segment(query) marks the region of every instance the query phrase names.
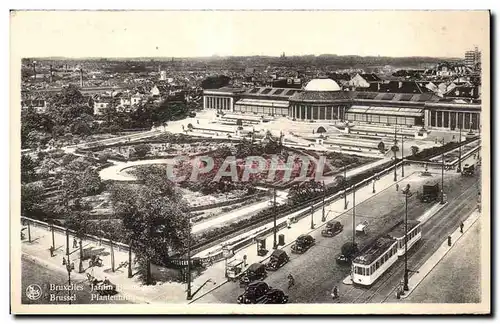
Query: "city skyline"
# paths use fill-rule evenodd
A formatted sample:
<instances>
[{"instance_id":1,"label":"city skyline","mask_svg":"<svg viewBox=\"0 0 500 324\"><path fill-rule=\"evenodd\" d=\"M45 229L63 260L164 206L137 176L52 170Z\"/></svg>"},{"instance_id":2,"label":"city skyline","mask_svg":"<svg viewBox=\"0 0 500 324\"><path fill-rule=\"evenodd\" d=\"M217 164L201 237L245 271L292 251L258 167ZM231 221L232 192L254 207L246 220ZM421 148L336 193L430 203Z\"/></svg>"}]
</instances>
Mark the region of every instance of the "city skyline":
<instances>
[{"instance_id":1,"label":"city skyline","mask_svg":"<svg viewBox=\"0 0 500 324\"><path fill-rule=\"evenodd\" d=\"M462 58L465 52L477 46L482 50L488 41L488 11L422 11L418 12L386 11L373 12L367 11L146 11L94 11L84 12L48 11L40 12L27 11L11 14L13 28L18 23L23 26L23 38L11 39L12 45L17 42L35 57L97 58L102 57L118 58L161 57L195 58L219 56L279 56L284 52L288 56L316 55L404 57L424 56L429 57Z\"/></svg>"}]
</instances>

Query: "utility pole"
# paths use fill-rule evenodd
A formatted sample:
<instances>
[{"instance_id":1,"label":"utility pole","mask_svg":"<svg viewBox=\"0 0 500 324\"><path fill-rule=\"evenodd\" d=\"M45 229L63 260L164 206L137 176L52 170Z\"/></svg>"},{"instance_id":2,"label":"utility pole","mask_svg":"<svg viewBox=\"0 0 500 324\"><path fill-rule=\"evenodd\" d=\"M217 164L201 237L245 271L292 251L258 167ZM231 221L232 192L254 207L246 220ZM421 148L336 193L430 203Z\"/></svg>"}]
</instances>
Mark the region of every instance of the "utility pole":
<instances>
[{"instance_id":1,"label":"utility pole","mask_svg":"<svg viewBox=\"0 0 500 324\"><path fill-rule=\"evenodd\" d=\"M69 229L66 229L66 253L69 257L70 252L69 251Z\"/></svg>"},{"instance_id":2,"label":"utility pole","mask_svg":"<svg viewBox=\"0 0 500 324\"><path fill-rule=\"evenodd\" d=\"M404 284L403 288L405 292L409 290L408 283L408 270L407 257L408 249L407 245L408 241L407 237L408 233L408 226L407 228L408 222L408 218L407 220L408 214L408 197L410 190L410 184L407 184L405 191L405 243L405 255L404 262L405 260L404 277Z\"/></svg>"},{"instance_id":3,"label":"utility pole","mask_svg":"<svg viewBox=\"0 0 500 324\"><path fill-rule=\"evenodd\" d=\"M313 219L314 207L312 203L311 206L311 229L314 229L314 217Z\"/></svg>"},{"instance_id":4,"label":"utility pole","mask_svg":"<svg viewBox=\"0 0 500 324\"><path fill-rule=\"evenodd\" d=\"M322 205L322 221L324 222L326 221L325 206L325 200L326 192L325 183L323 180L322 185L323 192Z\"/></svg>"},{"instance_id":5,"label":"utility pole","mask_svg":"<svg viewBox=\"0 0 500 324\"><path fill-rule=\"evenodd\" d=\"M273 197L273 212L274 216L273 218L274 222L273 233L273 248L276 249L277 249L277 226L276 221L277 223L277 217L276 212L277 214L276 207L277 207L276 202L277 193L276 188L274 188Z\"/></svg>"},{"instance_id":6,"label":"utility pole","mask_svg":"<svg viewBox=\"0 0 500 324\"><path fill-rule=\"evenodd\" d=\"M191 290L191 262L190 251L191 245L190 247L191 241L190 243L191 227L191 221L189 218L188 223L189 221L188 234L187 254L187 300L191 300L192 299Z\"/></svg>"},{"instance_id":7,"label":"utility pole","mask_svg":"<svg viewBox=\"0 0 500 324\"><path fill-rule=\"evenodd\" d=\"M111 258L112 272L115 272L115 260L114 255L113 242L114 241L110 240L110 244Z\"/></svg>"},{"instance_id":8,"label":"utility pole","mask_svg":"<svg viewBox=\"0 0 500 324\"><path fill-rule=\"evenodd\" d=\"M442 172L441 191L441 204L444 204L444 152L443 150L441 158L442 160ZM444 137L443 139L443 147L444 145Z\"/></svg>"},{"instance_id":9,"label":"utility pole","mask_svg":"<svg viewBox=\"0 0 500 324\"><path fill-rule=\"evenodd\" d=\"M131 239L129 243L128 256L129 261L128 268L128 278L132 278L132 241Z\"/></svg>"},{"instance_id":10,"label":"utility pole","mask_svg":"<svg viewBox=\"0 0 500 324\"><path fill-rule=\"evenodd\" d=\"M52 242L52 246L55 251L55 243L54 230L54 226L53 221L52 219L51 228Z\"/></svg>"},{"instance_id":11,"label":"utility pole","mask_svg":"<svg viewBox=\"0 0 500 324\"><path fill-rule=\"evenodd\" d=\"M356 189L354 184L352 188L353 194L353 209L352 207L353 213L353 226L352 224L353 232L353 247L357 246L356 245L355 237L356 233L356 229L355 214L355 203L356 205L355 199L355 195Z\"/></svg>"},{"instance_id":12,"label":"utility pole","mask_svg":"<svg viewBox=\"0 0 500 324\"><path fill-rule=\"evenodd\" d=\"M346 188L347 184L347 180L346 175L347 166L348 165L344 166L344 177L343 181L344 185L344 208L346 211L347 207L347 192Z\"/></svg>"},{"instance_id":13,"label":"utility pole","mask_svg":"<svg viewBox=\"0 0 500 324\"><path fill-rule=\"evenodd\" d=\"M461 172L461 135L462 127L460 126L462 126L460 123L459 128L459 142L458 140L459 146L459 158L457 172Z\"/></svg>"},{"instance_id":14,"label":"utility pole","mask_svg":"<svg viewBox=\"0 0 500 324\"><path fill-rule=\"evenodd\" d=\"M397 162L397 154L396 150L397 146L397 131L395 127L394 140L394 147L393 145L394 151L393 149L394 155L394 180L396 183L397 179L397 166L396 168Z\"/></svg>"},{"instance_id":15,"label":"utility pole","mask_svg":"<svg viewBox=\"0 0 500 324\"><path fill-rule=\"evenodd\" d=\"M402 169L402 177L404 177L404 135L402 131L401 135L402 141L402 147L401 151L402 163L401 165Z\"/></svg>"},{"instance_id":16,"label":"utility pole","mask_svg":"<svg viewBox=\"0 0 500 324\"><path fill-rule=\"evenodd\" d=\"M30 244L31 242L31 235L30 226L30 222L29 219L27 223L28 235L28 240Z\"/></svg>"}]
</instances>

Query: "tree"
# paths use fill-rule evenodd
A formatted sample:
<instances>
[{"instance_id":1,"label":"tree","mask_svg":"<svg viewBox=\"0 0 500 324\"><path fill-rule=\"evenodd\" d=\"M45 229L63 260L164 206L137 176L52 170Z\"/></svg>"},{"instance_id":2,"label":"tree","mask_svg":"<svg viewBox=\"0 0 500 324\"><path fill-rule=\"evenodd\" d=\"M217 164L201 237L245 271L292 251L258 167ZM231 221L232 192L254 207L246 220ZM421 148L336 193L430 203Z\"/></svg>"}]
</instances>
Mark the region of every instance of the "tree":
<instances>
[{"instance_id":1,"label":"tree","mask_svg":"<svg viewBox=\"0 0 500 324\"><path fill-rule=\"evenodd\" d=\"M228 85L230 80L232 80L228 77L223 75L216 75L214 76L210 76L204 79L201 83L201 87L204 89L217 89Z\"/></svg>"},{"instance_id":2,"label":"tree","mask_svg":"<svg viewBox=\"0 0 500 324\"><path fill-rule=\"evenodd\" d=\"M358 249L357 245L352 243L353 242L347 242L343 244L341 248L341 253L345 256L349 258L353 257L356 253L357 253Z\"/></svg>"},{"instance_id":3,"label":"tree","mask_svg":"<svg viewBox=\"0 0 500 324\"><path fill-rule=\"evenodd\" d=\"M419 147L417 146L411 146L412 155L416 155L419 151Z\"/></svg>"},{"instance_id":4,"label":"tree","mask_svg":"<svg viewBox=\"0 0 500 324\"><path fill-rule=\"evenodd\" d=\"M39 205L43 200L43 195L44 191L42 187L38 185L34 184L22 184L21 189L21 211L24 216L28 216L39 207Z\"/></svg>"},{"instance_id":5,"label":"tree","mask_svg":"<svg viewBox=\"0 0 500 324\"><path fill-rule=\"evenodd\" d=\"M37 166L38 168L38 163L32 160L30 156L26 155L22 155L21 158L21 181L22 183L26 183L31 182L36 180L37 176L35 169Z\"/></svg>"},{"instance_id":6,"label":"tree","mask_svg":"<svg viewBox=\"0 0 500 324\"><path fill-rule=\"evenodd\" d=\"M139 144L134 147L135 155L141 158L145 157L150 151L151 149L150 145L146 144Z\"/></svg>"},{"instance_id":7,"label":"tree","mask_svg":"<svg viewBox=\"0 0 500 324\"><path fill-rule=\"evenodd\" d=\"M188 212L187 204L182 200L172 184L169 189L173 194L165 195L167 189L164 182L153 181L153 177L146 180L148 184L142 186L136 190L118 185L112 188L111 199L115 214L121 218L124 226L133 238L136 260L139 264L141 273L146 284L154 284L151 272L151 263L168 264L172 252L183 252L189 234L189 220L186 216Z\"/></svg>"}]
</instances>

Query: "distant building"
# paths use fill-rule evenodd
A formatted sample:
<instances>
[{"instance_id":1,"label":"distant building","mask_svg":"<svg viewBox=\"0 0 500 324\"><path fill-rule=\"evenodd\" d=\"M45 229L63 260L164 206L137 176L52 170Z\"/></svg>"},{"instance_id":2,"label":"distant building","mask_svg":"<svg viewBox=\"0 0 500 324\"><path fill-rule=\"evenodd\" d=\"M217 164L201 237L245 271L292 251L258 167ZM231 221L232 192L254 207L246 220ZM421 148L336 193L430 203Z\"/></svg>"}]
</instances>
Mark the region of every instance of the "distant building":
<instances>
[{"instance_id":1,"label":"distant building","mask_svg":"<svg viewBox=\"0 0 500 324\"><path fill-rule=\"evenodd\" d=\"M165 71L160 71L160 81L165 81L167 78L167 72Z\"/></svg>"},{"instance_id":2,"label":"distant building","mask_svg":"<svg viewBox=\"0 0 500 324\"><path fill-rule=\"evenodd\" d=\"M106 110L109 106L111 102L111 98L105 97L103 98L95 99L94 102L94 115L103 115Z\"/></svg>"},{"instance_id":3,"label":"distant building","mask_svg":"<svg viewBox=\"0 0 500 324\"><path fill-rule=\"evenodd\" d=\"M40 99L34 99L30 100L25 100L21 102L21 105L22 109L26 109L31 107L35 109L36 112L41 113L45 112L46 108L47 108L47 104L46 100Z\"/></svg>"},{"instance_id":4,"label":"distant building","mask_svg":"<svg viewBox=\"0 0 500 324\"><path fill-rule=\"evenodd\" d=\"M465 54L464 64L469 67L474 68L479 64L481 63L481 53L478 49L478 47L474 47L476 48L473 50L466 51Z\"/></svg>"},{"instance_id":5,"label":"distant building","mask_svg":"<svg viewBox=\"0 0 500 324\"><path fill-rule=\"evenodd\" d=\"M348 83L349 86L356 89L359 88L367 88L371 86L369 85L376 84L382 82L382 80L376 75L372 73L370 74L363 74L357 73Z\"/></svg>"}]
</instances>

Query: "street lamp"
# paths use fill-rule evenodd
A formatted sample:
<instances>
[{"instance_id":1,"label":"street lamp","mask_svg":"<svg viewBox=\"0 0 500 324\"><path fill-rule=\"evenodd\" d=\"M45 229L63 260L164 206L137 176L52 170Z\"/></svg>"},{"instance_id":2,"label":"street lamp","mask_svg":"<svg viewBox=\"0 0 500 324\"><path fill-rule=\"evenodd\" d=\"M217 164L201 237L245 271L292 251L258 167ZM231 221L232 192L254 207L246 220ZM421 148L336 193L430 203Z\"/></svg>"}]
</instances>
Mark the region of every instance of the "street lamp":
<instances>
[{"instance_id":1,"label":"street lamp","mask_svg":"<svg viewBox=\"0 0 500 324\"><path fill-rule=\"evenodd\" d=\"M404 262L405 260L404 277L404 284L403 288L405 292L409 290L408 283L408 275L407 254L407 246L408 238L407 240L408 229L407 224L408 226L408 218L407 220L408 214L408 198L410 194L410 184L407 184L407 185L403 192L405 195L405 221L404 219L405 227L405 234L404 238L405 242L405 255Z\"/></svg>"},{"instance_id":2,"label":"street lamp","mask_svg":"<svg viewBox=\"0 0 500 324\"><path fill-rule=\"evenodd\" d=\"M401 163L402 171L402 177L404 177L404 133L402 132L401 131L402 146L401 150L402 164Z\"/></svg>"},{"instance_id":3,"label":"street lamp","mask_svg":"<svg viewBox=\"0 0 500 324\"><path fill-rule=\"evenodd\" d=\"M314 229L314 217L313 219L314 207L312 203L311 206L311 229Z\"/></svg>"},{"instance_id":4,"label":"street lamp","mask_svg":"<svg viewBox=\"0 0 500 324\"><path fill-rule=\"evenodd\" d=\"M273 230L273 249L277 249L278 245L277 244L277 226L276 221L277 223L276 199L277 193L275 187L273 194L273 212L274 216L273 219L274 223Z\"/></svg>"},{"instance_id":5,"label":"street lamp","mask_svg":"<svg viewBox=\"0 0 500 324\"><path fill-rule=\"evenodd\" d=\"M67 261L63 256L63 262L65 263L68 274L68 283L70 287L71 285L71 273L73 269L74 271L74 263L71 263L70 260L69 253L67 256ZM68 289L68 296L70 296L70 298L68 299L70 306L71 304L71 289Z\"/></svg>"},{"instance_id":6,"label":"street lamp","mask_svg":"<svg viewBox=\"0 0 500 324\"><path fill-rule=\"evenodd\" d=\"M356 245L355 240L356 233L355 210L356 201L355 200L355 196L356 188L354 184L352 188L353 194L353 208L352 206L353 214L353 226L352 224L353 232L353 247L357 246Z\"/></svg>"},{"instance_id":7,"label":"street lamp","mask_svg":"<svg viewBox=\"0 0 500 324\"><path fill-rule=\"evenodd\" d=\"M457 172L459 172L457 173L461 172L461 135L462 127L460 126L462 126L460 123L459 128L459 142L458 140L459 148L459 156Z\"/></svg>"},{"instance_id":8,"label":"street lamp","mask_svg":"<svg viewBox=\"0 0 500 324\"><path fill-rule=\"evenodd\" d=\"M344 168L344 176L343 180L344 188L344 208L346 211L347 207L347 189L346 191L347 184L347 180L346 175L347 165L345 165Z\"/></svg>"},{"instance_id":9,"label":"street lamp","mask_svg":"<svg viewBox=\"0 0 500 324\"><path fill-rule=\"evenodd\" d=\"M322 222L324 222L326 221L325 206L325 202L326 190L324 180L322 183L323 194L322 203Z\"/></svg>"},{"instance_id":10,"label":"street lamp","mask_svg":"<svg viewBox=\"0 0 500 324\"><path fill-rule=\"evenodd\" d=\"M443 204L444 204L444 152L443 150L441 158L442 162L442 167L441 174L442 172L441 191L441 199L440 203ZM443 147L444 145L444 137L443 139Z\"/></svg>"}]
</instances>

